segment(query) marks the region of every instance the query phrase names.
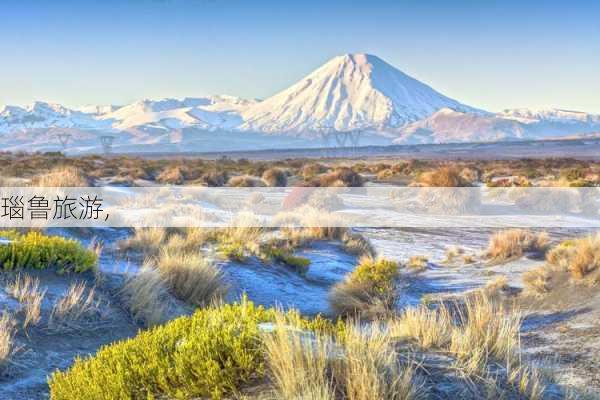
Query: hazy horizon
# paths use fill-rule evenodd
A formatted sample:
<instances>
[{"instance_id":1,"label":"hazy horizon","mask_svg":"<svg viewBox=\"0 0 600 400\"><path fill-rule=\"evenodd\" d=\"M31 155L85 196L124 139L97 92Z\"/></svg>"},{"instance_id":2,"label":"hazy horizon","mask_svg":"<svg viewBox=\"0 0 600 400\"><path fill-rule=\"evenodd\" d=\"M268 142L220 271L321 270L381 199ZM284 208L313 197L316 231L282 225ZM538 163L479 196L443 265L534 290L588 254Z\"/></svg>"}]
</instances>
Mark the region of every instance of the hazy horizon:
<instances>
[{"instance_id":1,"label":"hazy horizon","mask_svg":"<svg viewBox=\"0 0 600 400\"><path fill-rule=\"evenodd\" d=\"M3 61L0 65L0 105L25 105L37 100L73 106L112 104L121 105L142 99L197 97L220 94L251 98L265 98L291 85L333 57L345 53L370 53L448 96L466 104L491 111L517 107L538 108L552 107L600 113L598 69L600 65L600 24L597 19L600 5L587 1L576 1L566 6L558 2L454 2L450 4L435 1L425 4L415 1L376 1L356 7L336 0L323 5L313 1L280 3L267 1L257 3L184 0L95 1L83 2L59 0L53 2L7 0L0 9Z\"/></svg>"}]
</instances>

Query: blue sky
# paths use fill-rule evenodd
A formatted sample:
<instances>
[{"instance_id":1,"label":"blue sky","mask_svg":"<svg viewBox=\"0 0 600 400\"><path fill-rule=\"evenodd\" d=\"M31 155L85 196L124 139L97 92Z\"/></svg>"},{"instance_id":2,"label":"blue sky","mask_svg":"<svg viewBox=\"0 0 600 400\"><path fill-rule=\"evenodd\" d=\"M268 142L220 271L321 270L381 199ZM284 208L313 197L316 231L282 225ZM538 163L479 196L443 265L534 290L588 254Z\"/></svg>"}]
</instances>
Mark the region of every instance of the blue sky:
<instances>
[{"instance_id":1,"label":"blue sky","mask_svg":"<svg viewBox=\"0 0 600 400\"><path fill-rule=\"evenodd\" d=\"M251 98L264 98L296 81L335 55L354 52L372 53L445 94L467 104L494 111L509 107L559 107L600 113L600 2L592 1L383 1L355 2L351 1L133 0L52 0L0 0L0 104L25 104L38 100L74 105L93 104L122 104L143 98L177 97L228 94Z\"/></svg>"}]
</instances>

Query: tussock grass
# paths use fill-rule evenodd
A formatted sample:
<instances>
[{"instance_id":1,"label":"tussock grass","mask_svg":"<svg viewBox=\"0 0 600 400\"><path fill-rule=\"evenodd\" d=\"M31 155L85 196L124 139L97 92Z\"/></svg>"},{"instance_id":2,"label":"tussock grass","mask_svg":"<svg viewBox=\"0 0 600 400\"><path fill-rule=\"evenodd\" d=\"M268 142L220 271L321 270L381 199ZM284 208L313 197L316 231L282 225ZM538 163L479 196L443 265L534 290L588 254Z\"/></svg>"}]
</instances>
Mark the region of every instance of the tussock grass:
<instances>
[{"instance_id":1,"label":"tussock grass","mask_svg":"<svg viewBox=\"0 0 600 400\"><path fill-rule=\"evenodd\" d=\"M8 313L5 310L0 317L0 370L4 370L7 366L16 349L15 337L16 331L15 327L16 323L13 317Z\"/></svg>"},{"instance_id":2,"label":"tussock grass","mask_svg":"<svg viewBox=\"0 0 600 400\"><path fill-rule=\"evenodd\" d=\"M521 257L525 252L542 252L546 250L549 243L549 239L546 232L535 233L524 229L510 229L495 233L490 239L485 255L491 262L498 263Z\"/></svg>"},{"instance_id":3,"label":"tussock grass","mask_svg":"<svg viewBox=\"0 0 600 400\"><path fill-rule=\"evenodd\" d=\"M308 334L292 329L280 313L276 318L273 334L265 335L264 340L267 364L271 375L275 390L276 398L287 400L305 399L324 400L335 400L334 384L328 374L332 345L331 340L322 335L312 339Z\"/></svg>"},{"instance_id":4,"label":"tussock grass","mask_svg":"<svg viewBox=\"0 0 600 400\"><path fill-rule=\"evenodd\" d=\"M545 265L540 266L523 273L522 278L525 292L537 296L542 296L550 292L552 288L553 269Z\"/></svg>"},{"instance_id":5,"label":"tussock grass","mask_svg":"<svg viewBox=\"0 0 600 400\"><path fill-rule=\"evenodd\" d=\"M565 241L549 251L547 255L547 262L551 265L570 272L571 276L576 279L582 279L591 275L600 270L600 233L596 235Z\"/></svg>"},{"instance_id":6,"label":"tussock grass","mask_svg":"<svg viewBox=\"0 0 600 400\"><path fill-rule=\"evenodd\" d=\"M443 166L437 169L420 174L416 182L419 186L434 187L462 187L471 186L471 183L462 176L460 171L456 168L451 166Z\"/></svg>"},{"instance_id":7,"label":"tussock grass","mask_svg":"<svg viewBox=\"0 0 600 400\"><path fill-rule=\"evenodd\" d=\"M546 264L525 272L522 277L526 293L536 296L542 296L549 293L557 287L572 283L581 283L593 286L600 283L600 234L595 234L587 237L565 240L548 251L546 255Z\"/></svg>"},{"instance_id":8,"label":"tussock grass","mask_svg":"<svg viewBox=\"0 0 600 400\"><path fill-rule=\"evenodd\" d=\"M66 327L77 328L79 323L85 322L83 321L94 316L99 313L100 305L96 299L95 288L88 288L84 281L71 283L67 290L59 300L53 306L50 316L49 327L56 329L61 329Z\"/></svg>"},{"instance_id":9,"label":"tussock grass","mask_svg":"<svg viewBox=\"0 0 600 400\"><path fill-rule=\"evenodd\" d=\"M428 262L428 258L424 256L420 255L414 255L412 256L411 256L406 264L407 267L414 270L418 271L422 271L426 269L427 269Z\"/></svg>"},{"instance_id":10,"label":"tussock grass","mask_svg":"<svg viewBox=\"0 0 600 400\"><path fill-rule=\"evenodd\" d=\"M156 265L161 277L176 297L191 304L198 306L204 306L223 298L228 289L223 272L216 266L211 263L199 253L191 253L162 251L156 262Z\"/></svg>"},{"instance_id":11,"label":"tussock grass","mask_svg":"<svg viewBox=\"0 0 600 400\"><path fill-rule=\"evenodd\" d=\"M228 182L228 186L235 187L264 187L265 183L259 178L253 176L243 175L238 176L234 176L230 178Z\"/></svg>"},{"instance_id":12,"label":"tussock grass","mask_svg":"<svg viewBox=\"0 0 600 400\"><path fill-rule=\"evenodd\" d=\"M83 174L83 172L78 168L70 166L64 166L60 167L57 167L46 173L37 175L32 178L31 186L46 187L87 187L91 186L91 180Z\"/></svg>"},{"instance_id":13,"label":"tussock grass","mask_svg":"<svg viewBox=\"0 0 600 400\"><path fill-rule=\"evenodd\" d=\"M337 379L343 383L345 398L349 400L364 400L379 399L406 400L419 398L422 393L422 386L416 381L413 368L400 364L398 355L388 334L383 331L377 323L372 324L368 331L353 323L348 323L344 333L344 355L342 361L336 364L336 371Z\"/></svg>"},{"instance_id":14,"label":"tussock grass","mask_svg":"<svg viewBox=\"0 0 600 400\"><path fill-rule=\"evenodd\" d=\"M368 257L362 257L353 272L347 276L345 280L334 285L330 293L329 299L331 307L337 315L360 314L366 317L371 317L385 313L393 306L396 298L395 282L399 275L397 262L381 259L375 259Z\"/></svg>"},{"instance_id":15,"label":"tussock grass","mask_svg":"<svg viewBox=\"0 0 600 400\"><path fill-rule=\"evenodd\" d=\"M396 337L402 339L411 339L424 349L435 348L442 348L448 345L451 339L453 326L451 314L447 307L442 307L434 311L422 305L415 307L407 308L397 317L390 320L388 325L389 333L392 337Z\"/></svg>"},{"instance_id":16,"label":"tussock grass","mask_svg":"<svg viewBox=\"0 0 600 400\"><path fill-rule=\"evenodd\" d=\"M28 326L36 326L41 321L41 307L46 292L45 290L41 291L39 288L40 282L38 278L33 278L29 275L24 275L18 274L13 282L9 283L6 288L8 294L21 303L21 311L23 314L23 320L22 325L25 330Z\"/></svg>"},{"instance_id":17,"label":"tussock grass","mask_svg":"<svg viewBox=\"0 0 600 400\"><path fill-rule=\"evenodd\" d=\"M167 289L164 281L159 272L152 266L145 263L135 275L127 280L120 292L120 297L129 312L134 320L147 327L151 327L163 322L167 310L166 301L166 295Z\"/></svg>"},{"instance_id":18,"label":"tussock grass","mask_svg":"<svg viewBox=\"0 0 600 400\"><path fill-rule=\"evenodd\" d=\"M452 332L449 349L457 358L457 366L469 375L484 372L489 359L493 358L506 365L513 365L518 362L517 352L519 344L519 334L522 318L520 313L513 309L509 312L501 305L492 301L489 297L482 295L466 297L463 309L458 314L459 324Z\"/></svg>"},{"instance_id":19,"label":"tussock grass","mask_svg":"<svg viewBox=\"0 0 600 400\"><path fill-rule=\"evenodd\" d=\"M152 255L157 253L166 239L167 233L165 228L135 228L133 236L124 240L119 243L119 249L123 251L132 251L139 252L146 255Z\"/></svg>"}]
</instances>

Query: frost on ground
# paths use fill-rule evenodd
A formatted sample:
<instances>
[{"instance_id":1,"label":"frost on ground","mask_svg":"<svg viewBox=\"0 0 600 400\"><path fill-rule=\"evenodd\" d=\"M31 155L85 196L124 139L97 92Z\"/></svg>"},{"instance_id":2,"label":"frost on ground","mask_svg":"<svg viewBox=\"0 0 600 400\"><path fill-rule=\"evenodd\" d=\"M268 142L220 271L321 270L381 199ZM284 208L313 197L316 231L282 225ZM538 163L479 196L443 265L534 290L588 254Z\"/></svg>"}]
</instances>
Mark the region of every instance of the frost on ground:
<instances>
[{"instance_id":1,"label":"frost on ground","mask_svg":"<svg viewBox=\"0 0 600 400\"><path fill-rule=\"evenodd\" d=\"M521 345L526 358L550 365L560 384L600 390L600 341L600 296L596 288L561 291L543 298L518 296L522 286L522 274L544 262L539 256L531 253L504 263L491 264L482 257L492 231L469 229L421 230L360 229L360 233L371 241L379 255L398 261L402 265L397 310L423 303L449 300L478 289L491 290L507 303L516 302L524 314ZM0 301L3 307L16 316L17 326L15 353L2 375L2 399L46 399L48 391L46 378L54 370L67 368L75 357L93 354L103 345L134 335L142 327L128 312L120 294L124 283L140 269L144 258L120 252L117 244L130 235L130 231L111 229L91 233L72 230L58 230L54 233L74 237L87 244L93 236L100 237L104 244L104 250L100 259L100 273L94 274L59 276L52 272L26 272L33 278L39 280L38 290L44 293L39 320L23 329L23 303L16 300L10 290L18 274L4 272ZM347 252L335 241L319 240L295 249L294 256L310 259L310 267L303 273L277 262L266 263L255 257L244 260L220 260L216 262L224 273L230 289L226 301L238 300L244 292L253 301L262 305L297 309L304 315L332 314L328 299L331 287L345 278L354 268L358 257ZM63 322L51 319L58 314L56 306L73 285L85 283L85 290L78 303L85 303L92 289L94 294L87 308L80 313L64 315L83 315L76 319ZM192 308L171 296L166 296L166 320L193 312ZM548 231L550 243L556 243L566 238L583 235L585 231L565 230ZM418 268L409 266L408 260L412 257L421 261Z\"/></svg>"}]
</instances>

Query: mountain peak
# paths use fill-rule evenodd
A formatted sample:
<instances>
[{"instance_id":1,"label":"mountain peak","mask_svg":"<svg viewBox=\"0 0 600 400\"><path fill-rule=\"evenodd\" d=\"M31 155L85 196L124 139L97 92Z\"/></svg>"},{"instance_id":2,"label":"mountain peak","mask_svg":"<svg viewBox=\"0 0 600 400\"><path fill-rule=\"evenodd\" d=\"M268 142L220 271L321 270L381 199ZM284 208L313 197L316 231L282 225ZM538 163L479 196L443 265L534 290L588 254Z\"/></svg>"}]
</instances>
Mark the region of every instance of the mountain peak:
<instances>
[{"instance_id":1,"label":"mountain peak","mask_svg":"<svg viewBox=\"0 0 600 400\"><path fill-rule=\"evenodd\" d=\"M320 126L331 126L340 131L359 129L377 130L397 128L425 117L442 108L447 107L462 111L476 111L476 110L447 97L404 73L376 56L363 53L341 55L335 57L287 89L241 112L245 122L240 129L273 132L295 132L310 134L318 131Z\"/></svg>"}]
</instances>

